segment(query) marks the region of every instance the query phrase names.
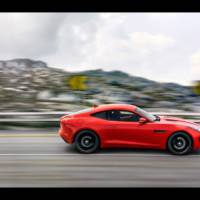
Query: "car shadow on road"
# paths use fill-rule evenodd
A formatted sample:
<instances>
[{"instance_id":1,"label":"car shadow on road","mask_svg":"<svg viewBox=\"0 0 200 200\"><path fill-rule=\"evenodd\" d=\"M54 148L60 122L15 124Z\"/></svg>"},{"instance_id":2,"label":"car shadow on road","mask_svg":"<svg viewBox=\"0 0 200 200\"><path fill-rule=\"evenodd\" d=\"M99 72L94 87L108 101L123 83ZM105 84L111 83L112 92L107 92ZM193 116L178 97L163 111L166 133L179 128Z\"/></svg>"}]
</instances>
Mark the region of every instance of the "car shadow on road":
<instances>
[{"instance_id":1,"label":"car shadow on road","mask_svg":"<svg viewBox=\"0 0 200 200\"><path fill-rule=\"evenodd\" d=\"M114 154L112 155L119 154L123 154L125 155L130 154L141 155L139 154L154 155L173 155L168 152L168 151L156 149L145 149L127 148L104 148L106 149L101 149L96 152L95 154ZM69 145L70 146L65 146L65 148L63 149L65 152L73 154L75 153L79 154L78 153L73 146ZM200 150L198 151L194 151L187 155L185 156L194 155L200 156Z\"/></svg>"},{"instance_id":2,"label":"car shadow on road","mask_svg":"<svg viewBox=\"0 0 200 200\"><path fill-rule=\"evenodd\" d=\"M114 154L112 155L117 154L158 154L165 155L169 153L161 150L149 149L141 149L125 148L108 148L106 149L101 149L96 152L96 154ZM70 153L77 153L77 152L74 147L70 145L71 146L66 146L64 150L65 152Z\"/></svg>"},{"instance_id":3,"label":"car shadow on road","mask_svg":"<svg viewBox=\"0 0 200 200\"><path fill-rule=\"evenodd\" d=\"M108 149L103 149L99 150L98 154L99 153L110 154L133 154L131 153L138 154L159 154L164 155L169 153L167 152L162 150L148 149L137 149L133 148L135 149L131 148L114 148L110 149L110 148Z\"/></svg>"}]
</instances>

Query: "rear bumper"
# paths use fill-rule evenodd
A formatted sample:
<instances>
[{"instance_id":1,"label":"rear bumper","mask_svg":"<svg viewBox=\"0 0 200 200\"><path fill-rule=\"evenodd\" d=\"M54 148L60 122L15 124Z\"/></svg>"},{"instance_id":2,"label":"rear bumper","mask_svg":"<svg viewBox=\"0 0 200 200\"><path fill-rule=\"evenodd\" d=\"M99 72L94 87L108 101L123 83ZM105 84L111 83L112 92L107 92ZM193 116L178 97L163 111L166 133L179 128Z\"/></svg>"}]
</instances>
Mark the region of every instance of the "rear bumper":
<instances>
[{"instance_id":1,"label":"rear bumper","mask_svg":"<svg viewBox=\"0 0 200 200\"><path fill-rule=\"evenodd\" d=\"M59 134L62 139L67 143L72 144L73 142L73 134L72 130L69 129L71 128L61 126L59 130Z\"/></svg>"}]
</instances>

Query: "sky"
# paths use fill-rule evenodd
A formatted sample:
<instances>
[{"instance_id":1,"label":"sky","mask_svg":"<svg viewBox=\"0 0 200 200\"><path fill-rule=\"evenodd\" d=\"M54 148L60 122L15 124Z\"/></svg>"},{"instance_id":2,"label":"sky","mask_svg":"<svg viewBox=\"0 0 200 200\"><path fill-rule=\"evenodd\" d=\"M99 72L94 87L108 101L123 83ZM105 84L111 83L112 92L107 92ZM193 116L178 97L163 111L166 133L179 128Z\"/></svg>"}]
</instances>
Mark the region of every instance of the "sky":
<instances>
[{"instance_id":1,"label":"sky","mask_svg":"<svg viewBox=\"0 0 200 200\"><path fill-rule=\"evenodd\" d=\"M45 61L51 67L55 67L63 69L67 71L78 71L92 69L102 69L107 71L114 70L121 70L135 76L139 76L162 82L176 82L185 85L191 84L193 80L200 80L200 13L0 13L0 60L8 60L16 58L27 58Z\"/></svg>"}]
</instances>

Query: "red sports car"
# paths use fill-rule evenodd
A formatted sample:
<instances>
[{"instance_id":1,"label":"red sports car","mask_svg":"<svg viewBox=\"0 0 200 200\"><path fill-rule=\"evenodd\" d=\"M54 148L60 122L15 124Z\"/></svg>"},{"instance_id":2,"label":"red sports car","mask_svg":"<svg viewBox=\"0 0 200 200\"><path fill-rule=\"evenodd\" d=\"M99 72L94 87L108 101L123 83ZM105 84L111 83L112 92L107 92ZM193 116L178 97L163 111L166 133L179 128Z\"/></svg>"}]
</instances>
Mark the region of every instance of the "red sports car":
<instances>
[{"instance_id":1,"label":"red sports car","mask_svg":"<svg viewBox=\"0 0 200 200\"><path fill-rule=\"evenodd\" d=\"M172 117L164 117L151 114L136 106L125 104L109 104L105 105L100 105L64 116L61 119L59 134L68 144L73 144L78 151L82 153L92 153L101 148L111 148L115 147L124 148L139 148L160 149L167 150L174 154L180 155L187 154L193 150L196 150L200 148L200 125L184 119Z\"/></svg>"}]
</instances>

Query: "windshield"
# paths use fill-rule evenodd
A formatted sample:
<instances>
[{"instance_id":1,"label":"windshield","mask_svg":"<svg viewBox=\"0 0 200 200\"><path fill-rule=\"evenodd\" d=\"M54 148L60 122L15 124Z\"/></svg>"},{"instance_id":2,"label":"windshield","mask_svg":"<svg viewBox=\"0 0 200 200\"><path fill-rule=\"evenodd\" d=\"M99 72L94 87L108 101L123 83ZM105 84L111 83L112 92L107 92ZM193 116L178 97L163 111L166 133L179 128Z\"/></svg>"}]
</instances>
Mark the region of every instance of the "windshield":
<instances>
[{"instance_id":1,"label":"windshield","mask_svg":"<svg viewBox=\"0 0 200 200\"><path fill-rule=\"evenodd\" d=\"M136 111L138 114L143 116L151 121L155 121L157 119L155 115L149 113L142 109L138 107L136 107Z\"/></svg>"}]
</instances>

